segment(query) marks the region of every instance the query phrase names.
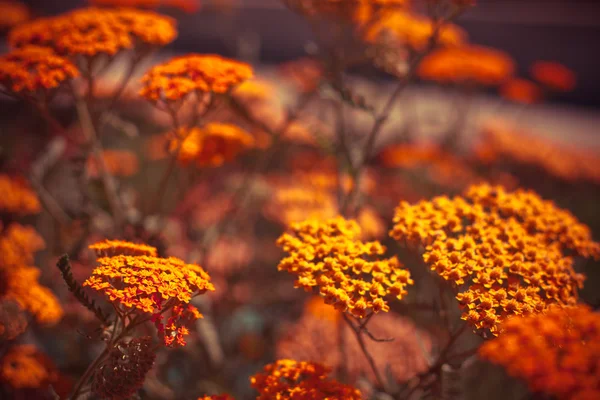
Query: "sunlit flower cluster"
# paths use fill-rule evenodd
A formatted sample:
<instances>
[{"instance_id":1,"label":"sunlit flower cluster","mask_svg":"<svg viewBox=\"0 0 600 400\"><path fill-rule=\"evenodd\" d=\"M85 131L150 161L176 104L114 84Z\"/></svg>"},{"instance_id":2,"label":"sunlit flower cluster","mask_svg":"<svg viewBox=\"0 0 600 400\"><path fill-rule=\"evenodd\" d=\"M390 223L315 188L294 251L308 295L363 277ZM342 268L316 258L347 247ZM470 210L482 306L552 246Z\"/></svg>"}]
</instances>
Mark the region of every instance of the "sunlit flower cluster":
<instances>
[{"instance_id":1,"label":"sunlit flower cluster","mask_svg":"<svg viewBox=\"0 0 600 400\"><path fill-rule=\"evenodd\" d=\"M233 400L235 399L231 396L227 394L223 394L221 395L213 395L201 397L200 397L196 400Z\"/></svg>"},{"instance_id":2,"label":"sunlit flower cluster","mask_svg":"<svg viewBox=\"0 0 600 400\"><path fill-rule=\"evenodd\" d=\"M200 128L196 127L189 129L180 131L175 138L171 139L168 146L170 152L177 154L179 162L184 165L188 165L192 162L201 167L206 166L219 166L234 159L241 153L254 145L254 137L243 129L233 124L212 122Z\"/></svg>"},{"instance_id":3,"label":"sunlit flower cluster","mask_svg":"<svg viewBox=\"0 0 600 400\"><path fill-rule=\"evenodd\" d=\"M12 0L6 1L0 1L0 30L5 31L3 30L9 29L15 26L25 22L30 19L31 13L28 7L24 4L20 2Z\"/></svg>"},{"instance_id":4,"label":"sunlit flower cluster","mask_svg":"<svg viewBox=\"0 0 600 400\"><path fill-rule=\"evenodd\" d=\"M409 272L401 267L400 261L396 257L380 260L371 261L367 258L381 256L386 250L378 241L363 242L359 239L361 235L361 229L355 221L337 217L325 221L309 220L291 225L291 233L286 233L279 238L277 244L290 255L282 260L277 268L297 276L295 286L310 291L317 289L326 302L341 311L346 311L358 318L364 318L369 313L386 312L390 310L386 297L390 296L401 300L407 292L405 288L413 283Z\"/></svg>"},{"instance_id":5,"label":"sunlit flower cluster","mask_svg":"<svg viewBox=\"0 0 600 400\"><path fill-rule=\"evenodd\" d=\"M497 334L499 323L508 317L542 312L551 304L575 304L584 277L573 270L573 259L563 253L570 252L586 257L600 257L600 245L592 240L590 230L567 211L557 208L552 202L543 200L533 192L520 190L510 193L499 187L484 184L470 187L462 198L441 196L412 205L402 201L395 211L394 227L390 235L399 241L426 248L422 258L437 274L454 285L458 293L456 297L463 310L463 317L477 329Z\"/></svg>"},{"instance_id":6,"label":"sunlit flower cluster","mask_svg":"<svg viewBox=\"0 0 600 400\"><path fill-rule=\"evenodd\" d=\"M532 64L530 72L532 77L538 82L547 88L552 90L564 92L574 90L576 83L576 76L574 72L565 66L559 63L550 61L538 61Z\"/></svg>"},{"instance_id":7,"label":"sunlit flower cluster","mask_svg":"<svg viewBox=\"0 0 600 400\"><path fill-rule=\"evenodd\" d=\"M112 349L107 360L95 371L92 382L92 392L101 398L106 399L129 399L133 395L143 386L146 375L154 365L156 355L153 349L151 337L142 337L140 338L135 338Z\"/></svg>"},{"instance_id":8,"label":"sunlit flower cluster","mask_svg":"<svg viewBox=\"0 0 600 400\"><path fill-rule=\"evenodd\" d=\"M600 183L600 159L595 152L545 138L539 134L516 127L501 121L493 121L485 126L480 142L476 148L477 157L483 164L500 163L508 161L540 168L547 173L564 180L573 182L580 181L586 181Z\"/></svg>"},{"instance_id":9,"label":"sunlit flower cluster","mask_svg":"<svg viewBox=\"0 0 600 400\"><path fill-rule=\"evenodd\" d=\"M598 363L600 356L600 314L593 312L586 306L579 305L574 307L552 307L544 314L512 319L503 324L501 336L483 344L479 351L479 356L502 366L512 375L525 381L533 392L550 394L561 400L590 400L600 398L600 367Z\"/></svg>"},{"instance_id":10,"label":"sunlit flower cluster","mask_svg":"<svg viewBox=\"0 0 600 400\"><path fill-rule=\"evenodd\" d=\"M267 218L277 221L284 225L302 221L307 219L324 220L334 217L338 214L337 202L332 194L325 190L301 184L293 184L289 185L278 185L273 188L273 193L265 207L264 211Z\"/></svg>"},{"instance_id":11,"label":"sunlit flower cluster","mask_svg":"<svg viewBox=\"0 0 600 400\"><path fill-rule=\"evenodd\" d=\"M177 57L151 68L142 79L143 87L140 94L147 99L154 102L161 100L167 102L180 100L192 93L213 93L222 94L227 93L239 84L253 76L253 71L250 65L216 55L189 54L185 56Z\"/></svg>"},{"instance_id":12,"label":"sunlit flower cluster","mask_svg":"<svg viewBox=\"0 0 600 400\"><path fill-rule=\"evenodd\" d=\"M146 255L117 255L101 257L97 260L99 265L83 285L105 294L111 302L130 310L148 314L152 319L164 341L165 345L185 345L184 338L189 332L185 325L190 322L201 317L199 311L189 303L193 296L214 290L209 276L200 266L193 264L187 264L176 258L163 258ZM171 316L164 322L164 312L171 309ZM119 252L115 248L112 252Z\"/></svg>"},{"instance_id":13,"label":"sunlit flower cluster","mask_svg":"<svg viewBox=\"0 0 600 400\"><path fill-rule=\"evenodd\" d=\"M499 85L511 77L515 69L514 63L509 55L499 50L475 45L465 45L461 46L442 48L435 51L425 57L419 67L418 73L421 78L444 83L473 84L491 86Z\"/></svg>"},{"instance_id":14,"label":"sunlit flower cluster","mask_svg":"<svg viewBox=\"0 0 600 400\"><path fill-rule=\"evenodd\" d=\"M32 345L15 345L10 348L7 353L0 358L0 381L7 383L15 389L34 388L41 388L49 384L57 378L57 371L50 367L49 363L44 361L43 354Z\"/></svg>"},{"instance_id":15,"label":"sunlit flower cluster","mask_svg":"<svg viewBox=\"0 0 600 400\"><path fill-rule=\"evenodd\" d=\"M72 56L79 55L91 57L99 54L114 55L123 50L130 49L139 44L154 46L161 46L169 43L175 39L177 35L175 21L168 17L149 11L126 9L103 9L91 7L74 11L54 17L41 18L17 27L10 32L9 41L12 47L21 47L27 45L35 45L52 48L60 55Z\"/></svg>"},{"instance_id":16,"label":"sunlit flower cluster","mask_svg":"<svg viewBox=\"0 0 600 400\"><path fill-rule=\"evenodd\" d=\"M138 158L133 152L126 150L111 149L109 150L103 150L102 155L103 161L107 171L113 176L124 177L134 176L138 171L139 167ZM94 156L89 156L87 170L91 177L98 177L100 174L100 167L98 161Z\"/></svg>"},{"instance_id":17,"label":"sunlit flower cluster","mask_svg":"<svg viewBox=\"0 0 600 400\"><path fill-rule=\"evenodd\" d=\"M284 400L319 399L342 400L358 400L362 399L360 391L348 385L343 384L328 377L330 369L320 364L309 362L289 360L284 359L265 366L264 371L255 375L251 379L251 386L260 393L256 400L280 399Z\"/></svg>"},{"instance_id":18,"label":"sunlit flower cluster","mask_svg":"<svg viewBox=\"0 0 600 400\"><path fill-rule=\"evenodd\" d=\"M111 257L119 255L138 256L146 256L157 257L157 249L148 245L118 240L105 240L105 241L94 243L88 247L95 252L97 257Z\"/></svg>"},{"instance_id":19,"label":"sunlit flower cluster","mask_svg":"<svg viewBox=\"0 0 600 400\"><path fill-rule=\"evenodd\" d=\"M364 376L372 380L376 379L355 336L354 331L345 323L339 323L342 317L341 313L323 302L321 297L313 297L306 304L302 317L286 329L284 336L276 342L276 358L307 359L324 364L335 370L344 370L350 383ZM369 321L368 330L374 337L384 339L394 339L394 342L378 342L366 339L365 345L379 370L386 370L397 382L405 382L427 369L427 362L423 354L431 350L431 339L425 332L418 330L414 323L408 319L391 313L377 315ZM344 345L344 354L342 354L339 345L340 339Z\"/></svg>"},{"instance_id":20,"label":"sunlit flower cluster","mask_svg":"<svg viewBox=\"0 0 600 400\"><path fill-rule=\"evenodd\" d=\"M77 69L70 61L55 54L51 49L34 46L27 46L21 49L16 49L4 55L0 56L0 85L4 87L8 91L19 94L34 94L41 91L47 91L58 88L62 84L78 75Z\"/></svg>"},{"instance_id":21,"label":"sunlit flower cluster","mask_svg":"<svg viewBox=\"0 0 600 400\"><path fill-rule=\"evenodd\" d=\"M0 193L2 193L2 197L0 199L0 212L21 215L34 214L39 212L41 208L40 203L36 195L26 183L24 180L9 176L4 174L0 174Z\"/></svg>"}]
</instances>

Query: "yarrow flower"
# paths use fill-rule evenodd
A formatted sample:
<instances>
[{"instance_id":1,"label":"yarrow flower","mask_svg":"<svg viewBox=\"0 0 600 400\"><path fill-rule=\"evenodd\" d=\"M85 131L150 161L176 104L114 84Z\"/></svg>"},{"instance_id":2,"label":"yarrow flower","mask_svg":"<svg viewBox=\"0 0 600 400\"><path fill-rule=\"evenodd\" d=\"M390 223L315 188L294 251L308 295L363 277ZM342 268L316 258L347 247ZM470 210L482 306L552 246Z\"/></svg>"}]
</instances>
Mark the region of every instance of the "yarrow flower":
<instances>
[{"instance_id":1,"label":"yarrow flower","mask_svg":"<svg viewBox=\"0 0 600 400\"><path fill-rule=\"evenodd\" d=\"M564 92L570 91L574 89L576 85L576 75L571 69L557 62L547 61L537 61L532 64L530 70L531 76L539 83L552 90Z\"/></svg>"},{"instance_id":2,"label":"yarrow flower","mask_svg":"<svg viewBox=\"0 0 600 400\"><path fill-rule=\"evenodd\" d=\"M347 311L357 318L364 318L369 313L387 312L390 308L386 299L389 295L401 300L407 292L406 286L413 284L409 271L402 269L399 261L396 257L380 260L371 261L367 258L383 255L386 248L377 241L365 242L360 241L361 229L355 221L337 217L325 221L309 220L291 225L291 233L286 233L279 238L277 244L290 255L282 260L277 268L297 276L295 286L310 291L317 288L327 303L342 311Z\"/></svg>"},{"instance_id":3,"label":"yarrow flower","mask_svg":"<svg viewBox=\"0 0 600 400\"><path fill-rule=\"evenodd\" d=\"M254 145L254 137L243 129L233 124L225 123L212 122L200 128L196 127L186 130L180 131L169 143L169 152L176 153L180 163L187 165L192 162L196 163L199 167L206 166L219 166L236 158L240 153Z\"/></svg>"},{"instance_id":4,"label":"yarrow flower","mask_svg":"<svg viewBox=\"0 0 600 400\"><path fill-rule=\"evenodd\" d=\"M119 255L142 256L142 255L156 257L157 255L157 249L149 245L133 243L119 240L104 240L106 241L94 243L88 247L95 252L97 257L111 257Z\"/></svg>"},{"instance_id":5,"label":"yarrow flower","mask_svg":"<svg viewBox=\"0 0 600 400\"><path fill-rule=\"evenodd\" d=\"M2 197L0 199L0 212L21 215L36 214L41 210L41 206L38 197L24 180L3 174L0 174L0 193L2 193Z\"/></svg>"},{"instance_id":6,"label":"yarrow flower","mask_svg":"<svg viewBox=\"0 0 600 400\"><path fill-rule=\"evenodd\" d=\"M207 93L224 94L229 92L237 85L253 76L251 65L215 55L190 54L185 56L177 57L166 62L155 66L148 71L142 79L143 87L140 94L148 100L155 102L160 101L171 102L181 100L193 93Z\"/></svg>"},{"instance_id":7,"label":"yarrow flower","mask_svg":"<svg viewBox=\"0 0 600 400\"><path fill-rule=\"evenodd\" d=\"M10 92L18 94L34 95L40 92L47 92L58 87L78 75L78 71L74 64L68 60L57 55L50 49L34 46L27 46L21 49L16 49L6 54L0 56L0 85Z\"/></svg>"},{"instance_id":8,"label":"yarrow flower","mask_svg":"<svg viewBox=\"0 0 600 400\"><path fill-rule=\"evenodd\" d=\"M12 47L20 47L31 45L50 47L60 55L69 56L75 56L79 55L89 57L101 54L113 56L119 52L139 45L156 46L162 46L171 42L176 38L177 32L174 19L149 11L126 9L103 9L91 7L74 11L54 17L41 18L19 26L12 30L9 35L9 42Z\"/></svg>"},{"instance_id":9,"label":"yarrow flower","mask_svg":"<svg viewBox=\"0 0 600 400\"><path fill-rule=\"evenodd\" d=\"M514 62L508 54L498 50L481 46L469 45L442 48L435 51L424 58L419 67L418 73L421 78L442 83L474 84L488 86L496 86L501 84L512 76L515 69Z\"/></svg>"},{"instance_id":10,"label":"yarrow flower","mask_svg":"<svg viewBox=\"0 0 600 400\"><path fill-rule=\"evenodd\" d=\"M16 389L34 389L44 387L56 380L58 377L56 370L49 360L36 348L32 345L15 345L10 348L7 353L0 358L0 381L8 383L12 387Z\"/></svg>"},{"instance_id":11,"label":"yarrow flower","mask_svg":"<svg viewBox=\"0 0 600 400\"><path fill-rule=\"evenodd\" d=\"M342 400L362 400L361 392L351 386L343 384L328 377L330 369L320 364L309 362L302 362L291 360L279 360L264 367L264 371L255 375L251 378L251 386L260 393L256 400L280 399L285 400L315 400L319 399Z\"/></svg>"},{"instance_id":12,"label":"yarrow flower","mask_svg":"<svg viewBox=\"0 0 600 400\"><path fill-rule=\"evenodd\" d=\"M146 376L153 366L156 356L152 344L152 337L142 337L133 339L128 342L120 344L111 350L107 360L102 363L100 367L96 369L92 379L92 392L101 398L117 400L123 400L128 399L138 391L143 385Z\"/></svg>"},{"instance_id":13,"label":"yarrow flower","mask_svg":"<svg viewBox=\"0 0 600 400\"><path fill-rule=\"evenodd\" d=\"M391 236L401 242L426 248L422 258L437 274L454 285L458 293L456 297L464 311L462 317L477 329L497 335L502 321L509 317L543 312L552 304L571 305L576 302L584 277L573 270L573 259L564 253L569 252L586 257L600 258L600 244L593 242L589 228L582 224L570 213L556 207L552 202L543 200L532 191L520 190L510 193L499 187L483 184L470 187L463 197L450 198L442 196L413 205L403 202L396 208Z\"/></svg>"},{"instance_id":14,"label":"yarrow flower","mask_svg":"<svg viewBox=\"0 0 600 400\"><path fill-rule=\"evenodd\" d=\"M198 265L185 263L181 260L173 257L164 258L148 255L129 255L119 254L119 248L123 248L127 251L136 245L124 246L120 243L110 250L114 255L97 258L99 267L95 268L91 276L82 284L106 295L110 301L130 311L147 314L151 317L166 345L185 345L184 337L190 332L186 325L202 316L198 310L189 303L194 296L215 290L208 274ZM164 322L164 313L168 310L172 311L170 317Z\"/></svg>"},{"instance_id":15,"label":"yarrow flower","mask_svg":"<svg viewBox=\"0 0 600 400\"><path fill-rule=\"evenodd\" d=\"M524 380L532 392L549 394L560 400L590 400L600 398L600 369L598 363L600 359L600 314L592 312L588 306L579 305L574 307L552 307L543 314L511 319L504 323L502 335L483 344L479 350L479 356L505 368L510 375Z\"/></svg>"},{"instance_id":16,"label":"yarrow flower","mask_svg":"<svg viewBox=\"0 0 600 400\"><path fill-rule=\"evenodd\" d=\"M31 18L31 13L29 8L24 4L20 2L16 1L8 0L10 1L0 1L0 30L4 31L25 22Z\"/></svg>"}]
</instances>

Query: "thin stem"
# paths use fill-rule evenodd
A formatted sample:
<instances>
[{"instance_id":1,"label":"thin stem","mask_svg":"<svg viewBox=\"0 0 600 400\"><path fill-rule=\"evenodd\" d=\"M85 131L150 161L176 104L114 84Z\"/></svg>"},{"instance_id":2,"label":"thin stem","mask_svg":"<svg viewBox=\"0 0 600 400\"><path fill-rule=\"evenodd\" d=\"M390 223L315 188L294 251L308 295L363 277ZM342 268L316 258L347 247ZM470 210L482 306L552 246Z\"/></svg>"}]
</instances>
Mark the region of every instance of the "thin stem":
<instances>
[{"instance_id":1,"label":"thin stem","mask_svg":"<svg viewBox=\"0 0 600 400\"><path fill-rule=\"evenodd\" d=\"M70 399L73 400L77 400L82 391L84 385L89 379L96 369L106 358L109 355L111 348L108 344L103 351L88 367L73 389L73 393Z\"/></svg>"}]
</instances>

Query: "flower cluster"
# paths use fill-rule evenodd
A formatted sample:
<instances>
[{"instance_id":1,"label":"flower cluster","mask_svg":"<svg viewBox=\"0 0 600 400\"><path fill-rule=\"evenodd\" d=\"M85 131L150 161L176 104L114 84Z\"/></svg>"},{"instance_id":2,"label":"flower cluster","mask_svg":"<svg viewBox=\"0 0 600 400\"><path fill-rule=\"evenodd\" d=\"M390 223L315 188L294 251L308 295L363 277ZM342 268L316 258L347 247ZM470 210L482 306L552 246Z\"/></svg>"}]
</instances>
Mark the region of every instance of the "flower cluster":
<instances>
[{"instance_id":1,"label":"flower cluster","mask_svg":"<svg viewBox=\"0 0 600 400\"><path fill-rule=\"evenodd\" d=\"M593 242L589 229L568 212L557 208L552 202L543 200L533 192L522 190L509 193L502 188L484 184L470 187L463 197L450 198L442 196L412 205L402 201L396 209L391 237L414 246L425 246L423 260L442 278L453 283L458 290L457 299L463 309L463 318L478 329L498 334L500 322L511 316L543 312L551 304L575 304L584 277L574 271L572 258L563 254L566 250L585 257L600 257L600 244Z\"/></svg>"},{"instance_id":2,"label":"flower cluster","mask_svg":"<svg viewBox=\"0 0 600 400\"><path fill-rule=\"evenodd\" d=\"M49 363L41 352L32 345L14 345L0 360L0 381L5 382L16 389L42 388L57 379L57 372Z\"/></svg>"},{"instance_id":3,"label":"flower cluster","mask_svg":"<svg viewBox=\"0 0 600 400\"><path fill-rule=\"evenodd\" d=\"M576 76L574 72L565 66L559 63L550 61L538 61L532 64L530 73L535 80L546 87L552 90L564 92L573 90L576 84Z\"/></svg>"},{"instance_id":4,"label":"flower cluster","mask_svg":"<svg viewBox=\"0 0 600 400\"><path fill-rule=\"evenodd\" d=\"M164 340L165 345L185 345L184 336L190 333L185 325L191 321L202 317L198 310L189 303L193 296L215 290L208 274L198 265L185 263L181 260L173 257L164 258L148 255L128 255L118 254L118 248L124 247L128 250L136 245L126 246L118 245L110 251L115 255L100 257L97 261L99 265L83 285L105 294L109 300L128 310L149 314ZM171 309L171 316L164 323L164 312Z\"/></svg>"},{"instance_id":5,"label":"flower cluster","mask_svg":"<svg viewBox=\"0 0 600 400\"><path fill-rule=\"evenodd\" d=\"M442 83L474 84L488 86L494 86L499 85L511 77L515 68L513 60L504 52L490 48L472 45L442 48L435 51L425 57L419 67L418 72L421 78Z\"/></svg>"},{"instance_id":6,"label":"flower cluster","mask_svg":"<svg viewBox=\"0 0 600 400\"><path fill-rule=\"evenodd\" d=\"M528 80L520 78L516 78L508 81L500 87L500 95L508 100L524 104L531 104L539 102L542 97L542 93L539 87L534 83Z\"/></svg>"},{"instance_id":7,"label":"flower cluster","mask_svg":"<svg viewBox=\"0 0 600 400\"><path fill-rule=\"evenodd\" d=\"M320 295L325 298L326 303L334 305L339 311L347 311L357 318L363 318L370 312L389 311L389 306L385 298L391 296L401 300L406 293L406 286L413 283L407 270L401 268L399 260L395 257L381 260L369 261L367 257L381 256L386 248L376 241L363 243L360 239L361 229L355 221L337 217L325 221L309 220L291 225L291 233L285 233L278 239L277 244L290 255L282 260L277 268L297 276L295 286L310 291L318 287Z\"/></svg>"},{"instance_id":8,"label":"flower cluster","mask_svg":"<svg viewBox=\"0 0 600 400\"><path fill-rule=\"evenodd\" d=\"M97 257L111 257L119 255L140 256L148 256L157 257L157 249L149 245L133 243L119 240L105 240L105 241L94 243L88 247L95 252Z\"/></svg>"},{"instance_id":9,"label":"flower cluster","mask_svg":"<svg viewBox=\"0 0 600 400\"><path fill-rule=\"evenodd\" d=\"M59 301L50 290L39 283L40 270L34 267L28 266L33 263L34 253L44 248L45 244L43 240L33 228L13 223L4 230L0 237L0 251L3 255L0 265L0 299L12 300L35 317L38 322L45 324L54 324L62 317L63 311Z\"/></svg>"},{"instance_id":10,"label":"flower cluster","mask_svg":"<svg viewBox=\"0 0 600 400\"><path fill-rule=\"evenodd\" d=\"M41 91L47 91L58 88L62 84L78 75L78 70L70 61L55 54L51 49L34 46L27 46L21 49L16 49L0 57L0 84L10 92L20 94L34 94Z\"/></svg>"},{"instance_id":11,"label":"flower cluster","mask_svg":"<svg viewBox=\"0 0 600 400\"><path fill-rule=\"evenodd\" d=\"M259 392L257 400L280 399L284 400L319 399L342 400L358 400L362 398L360 391L348 385L343 384L333 379L327 378L330 371L327 367L320 364L309 362L302 362L284 359L265 366L264 371L255 375L251 379L251 386Z\"/></svg>"},{"instance_id":12,"label":"flower cluster","mask_svg":"<svg viewBox=\"0 0 600 400\"><path fill-rule=\"evenodd\" d=\"M140 94L147 99L154 102L161 100L167 102L181 100L193 92L222 94L227 93L237 85L253 76L253 71L250 65L216 55L209 55L191 54L185 56L177 57L151 68L142 79L143 87Z\"/></svg>"},{"instance_id":13,"label":"flower cluster","mask_svg":"<svg viewBox=\"0 0 600 400\"><path fill-rule=\"evenodd\" d=\"M236 158L240 153L254 145L254 137L250 134L238 126L227 123L220 123L214 122L206 125L201 128L196 127L183 131L178 132L177 137L171 139L168 146L170 152L176 153L180 163L187 165L192 162L196 163L199 167L208 166L219 166Z\"/></svg>"},{"instance_id":14,"label":"flower cluster","mask_svg":"<svg viewBox=\"0 0 600 400\"><path fill-rule=\"evenodd\" d=\"M368 363L352 329L346 324L338 322L342 317L341 313L323 302L321 297L313 297L306 303L302 317L286 329L285 335L276 342L276 358L305 359L324 364L336 370L344 369L350 382L354 382L363 376L372 380L376 379ZM371 340L365 340L365 345L379 371L386 370L397 382L405 382L427 369L428 364L424 354L431 349L431 340L427 333L421 331L407 318L391 313L377 315L369 321L368 330L374 337L383 339L394 338L394 342L378 342ZM344 344L344 354L340 352L339 343L340 339Z\"/></svg>"},{"instance_id":15,"label":"flower cluster","mask_svg":"<svg viewBox=\"0 0 600 400\"><path fill-rule=\"evenodd\" d=\"M33 45L49 47L61 55L72 56L80 55L90 57L100 54L104 54L112 56L123 50L132 48L139 44L150 46L163 46L174 40L177 35L175 21L168 17L149 11L126 9L103 9L91 7L74 11L54 17L41 18L19 26L12 30L9 35L9 42L12 47L22 47L28 45Z\"/></svg>"},{"instance_id":16,"label":"flower cluster","mask_svg":"<svg viewBox=\"0 0 600 400\"><path fill-rule=\"evenodd\" d=\"M142 337L133 339L127 343L123 343L112 349L107 360L95 371L92 381L92 392L101 398L117 400L124 399L128 399L138 391L143 385L146 375L154 365L156 355L152 347L152 337Z\"/></svg>"},{"instance_id":17,"label":"flower cluster","mask_svg":"<svg viewBox=\"0 0 600 400\"><path fill-rule=\"evenodd\" d=\"M103 150L102 155L103 161L107 171L113 176L126 177L132 176L136 174L139 168L138 158L133 152L125 150L109 149L111 150ZM100 168L98 160L93 156L88 157L88 167L87 165L88 173L93 177L98 177L100 174Z\"/></svg>"},{"instance_id":18,"label":"flower cluster","mask_svg":"<svg viewBox=\"0 0 600 400\"><path fill-rule=\"evenodd\" d=\"M264 209L266 217L287 226L292 223L299 222L307 219L324 220L334 217L338 214L338 208L337 203L333 195L329 192L325 190L301 184L294 184L290 185L278 185L273 188L274 193L270 198Z\"/></svg>"},{"instance_id":19,"label":"flower cluster","mask_svg":"<svg viewBox=\"0 0 600 400\"><path fill-rule=\"evenodd\" d=\"M503 324L503 335L483 344L479 350L480 357L505 367L510 374L524 380L534 392L550 394L561 400L583 400L600 398L600 368L598 364L600 357L600 314L592 312L588 307L580 305L573 307L553 307L543 314L511 319Z\"/></svg>"},{"instance_id":20,"label":"flower cluster","mask_svg":"<svg viewBox=\"0 0 600 400\"><path fill-rule=\"evenodd\" d=\"M28 7L24 4L17 1L8 0L10 1L0 1L0 31L4 31L18 25L23 23L30 19L31 13Z\"/></svg>"},{"instance_id":21,"label":"flower cluster","mask_svg":"<svg viewBox=\"0 0 600 400\"><path fill-rule=\"evenodd\" d=\"M41 208L40 203L36 195L26 183L24 180L18 179L4 174L0 174L0 193L4 194L0 200L0 212L12 214L25 215L38 213Z\"/></svg>"}]
</instances>

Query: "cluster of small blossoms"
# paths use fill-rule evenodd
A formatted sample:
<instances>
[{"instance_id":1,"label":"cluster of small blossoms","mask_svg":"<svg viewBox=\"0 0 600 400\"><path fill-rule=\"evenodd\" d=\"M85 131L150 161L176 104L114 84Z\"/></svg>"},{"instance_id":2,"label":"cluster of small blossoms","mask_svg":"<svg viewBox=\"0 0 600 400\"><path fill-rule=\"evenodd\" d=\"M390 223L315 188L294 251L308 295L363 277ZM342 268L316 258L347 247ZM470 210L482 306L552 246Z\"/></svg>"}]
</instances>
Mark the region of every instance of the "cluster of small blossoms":
<instances>
[{"instance_id":1,"label":"cluster of small blossoms","mask_svg":"<svg viewBox=\"0 0 600 400\"><path fill-rule=\"evenodd\" d=\"M224 94L229 92L237 85L253 76L253 71L250 65L216 55L191 54L172 59L164 63L155 66L148 71L142 79L143 87L140 94L149 101L156 102L160 101L169 102L174 102L185 98L192 93L209 93Z\"/></svg>"},{"instance_id":2,"label":"cluster of small blossoms","mask_svg":"<svg viewBox=\"0 0 600 400\"><path fill-rule=\"evenodd\" d=\"M153 349L151 337L142 337L133 339L127 343L123 343L112 349L108 358L95 372L92 381L92 392L103 399L123 400L131 398L143 385L146 375L154 365L156 355Z\"/></svg>"},{"instance_id":3,"label":"cluster of small blossoms","mask_svg":"<svg viewBox=\"0 0 600 400\"><path fill-rule=\"evenodd\" d=\"M320 364L309 362L302 362L284 359L265 366L264 371L255 375L251 379L251 386L260 393L256 400L267 400L274 399L289 400L316 399L345 400L362 400L361 392L351 386L343 384L328 377L330 369Z\"/></svg>"},{"instance_id":4,"label":"cluster of small blossoms","mask_svg":"<svg viewBox=\"0 0 600 400\"><path fill-rule=\"evenodd\" d=\"M299 222L307 219L324 220L334 217L339 213L337 203L333 195L327 191L298 183L289 185L278 185L273 188L273 194L265 206L264 211L266 217L287 226L292 223Z\"/></svg>"},{"instance_id":5,"label":"cluster of small blossoms","mask_svg":"<svg viewBox=\"0 0 600 400\"><path fill-rule=\"evenodd\" d=\"M441 48L433 52L424 58L418 69L419 76L424 79L436 81L441 83L472 84L487 86L498 86L507 80L513 75L515 68L514 62L508 54L498 50L481 46L469 45L461 45L463 46Z\"/></svg>"},{"instance_id":6,"label":"cluster of small blossoms","mask_svg":"<svg viewBox=\"0 0 600 400\"><path fill-rule=\"evenodd\" d=\"M0 359L0 381L7 383L15 389L29 389L42 388L54 381L57 377L57 372L41 352L32 345L14 345Z\"/></svg>"},{"instance_id":7,"label":"cluster of small blossoms","mask_svg":"<svg viewBox=\"0 0 600 400\"><path fill-rule=\"evenodd\" d=\"M284 3L292 10L307 17L322 17L340 19L350 21L354 18L356 14L371 14L381 10L383 8L393 8L402 7L407 4L407 0L284 0Z\"/></svg>"},{"instance_id":8,"label":"cluster of small blossoms","mask_svg":"<svg viewBox=\"0 0 600 400\"><path fill-rule=\"evenodd\" d=\"M128 252L133 246L118 245L109 251L113 256L101 256L97 261L99 265L83 285L88 286L106 295L110 301L127 310L148 314L157 328L166 345L185 345L184 337L190 332L185 325L203 316L189 302L196 295L215 290L208 274L198 265L188 264L174 257L162 258L151 255L129 255L119 254L119 248L125 248ZM168 309L171 313L165 322L165 313ZM156 254L156 249L152 249L152 253Z\"/></svg>"},{"instance_id":9,"label":"cluster of small blossoms","mask_svg":"<svg viewBox=\"0 0 600 400\"><path fill-rule=\"evenodd\" d=\"M148 245L118 240L106 240L90 245L89 248L95 252L98 257L111 257L119 255L142 256L142 255L156 257L157 255L157 249Z\"/></svg>"},{"instance_id":10,"label":"cluster of small blossoms","mask_svg":"<svg viewBox=\"0 0 600 400\"><path fill-rule=\"evenodd\" d=\"M5 213L21 215L32 214L38 213L41 209L40 203L36 195L27 184L24 180L18 179L4 174L0 174L0 191L3 195L0 199L0 212Z\"/></svg>"},{"instance_id":11,"label":"cluster of small blossoms","mask_svg":"<svg viewBox=\"0 0 600 400\"><path fill-rule=\"evenodd\" d=\"M219 166L234 159L241 153L254 145L254 137L246 131L236 125L225 123L212 122L200 128L194 127L178 133L176 137L170 140L168 147L169 151L177 154L178 161L185 166L189 165L192 161L200 167L207 166Z\"/></svg>"},{"instance_id":12,"label":"cluster of small blossoms","mask_svg":"<svg viewBox=\"0 0 600 400\"><path fill-rule=\"evenodd\" d=\"M416 247L424 246L423 260L442 278L453 283L458 293L456 297L463 309L463 318L476 328L497 335L500 323L508 317L542 312L551 304L571 305L575 303L584 277L573 270L573 258L564 255L565 250L582 256L598 258L600 254L600 244L593 242L589 229L568 212L557 208L552 202L543 200L533 192L521 190L510 193L499 187L483 184L470 187L463 197L450 198L442 196L413 205L403 202L396 208L391 236L397 240Z\"/></svg>"},{"instance_id":13,"label":"cluster of small blossoms","mask_svg":"<svg viewBox=\"0 0 600 400\"><path fill-rule=\"evenodd\" d=\"M406 286L413 284L409 271L402 269L399 261L396 257L380 260L371 261L367 258L383 255L386 248L377 241L365 242L360 241L361 229L355 221L337 217L326 220L309 220L291 225L291 233L285 233L278 239L277 244L290 255L282 260L277 268L297 276L295 286L310 291L317 288L320 295L324 297L326 303L331 304L340 311L347 311L357 318L364 318L370 312L376 313L382 311L387 312L390 308L385 298L391 296L401 300L406 293Z\"/></svg>"},{"instance_id":14,"label":"cluster of small blossoms","mask_svg":"<svg viewBox=\"0 0 600 400\"><path fill-rule=\"evenodd\" d=\"M74 11L54 17L42 18L20 25L12 30L9 35L9 42L12 47L22 47L28 45L33 45L52 48L58 55L91 57L101 54L113 56L121 51L133 48L139 45L152 46L163 46L173 41L177 37L177 32L174 19L149 11L129 9L103 9L91 7Z\"/></svg>"},{"instance_id":15,"label":"cluster of small blossoms","mask_svg":"<svg viewBox=\"0 0 600 400\"><path fill-rule=\"evenodd\" d=\"M55 54L51 49L35 46L27 46L21 49L16 49L4 55L0 56L0 85L12 93L29 95L41 92L47 92L58 87L78 75L78 70L70 61Z\"/></svg>"},{"instance_id":16,"label":"cluster of small blossoms","mask_svg":"<svg viewBox=\"0 0 600 400\"><path fill-rule=\"evenodd\" d=\"M590 400L600 398L600 320L600 314L593 312L586 306L579 305L574 307L552 307L543 314L511 319L503 323L503 335L483 344L479 350L479 356L503 367L513 376L523 379L533 392L549 394L561 400Z\"/></svg>"}]
</instances>

